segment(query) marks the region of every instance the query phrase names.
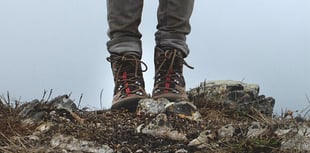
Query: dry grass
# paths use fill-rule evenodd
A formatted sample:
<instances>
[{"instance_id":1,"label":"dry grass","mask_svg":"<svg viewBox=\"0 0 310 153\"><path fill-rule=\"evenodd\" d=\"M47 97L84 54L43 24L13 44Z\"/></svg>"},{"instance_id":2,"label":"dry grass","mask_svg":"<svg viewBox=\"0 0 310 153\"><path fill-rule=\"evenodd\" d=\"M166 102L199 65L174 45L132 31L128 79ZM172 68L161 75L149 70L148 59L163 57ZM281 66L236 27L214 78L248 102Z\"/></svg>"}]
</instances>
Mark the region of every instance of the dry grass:
<instances>
[{"instance_id":1,"label":"dry grass","mask_svg":"<svg viewBox=\"0 0 310 153\"><path fill-rule=\"evenodd\" d=\"M274 132L277 128L287 126L292 124L299 126L295 119L285 119L266 117L258 111L254 109L244 112L238 112L234 111L226 104L215 101L207 101L202 97L195 97L194 102L202 116L202 122L197 122L173 116L168 117L175 130L186 133L189 140L196 138L203 130L210 130L215 133L215 137L210 144L218 144L218 147L209 147L201 149L187 146L188 142L182 142L164 139L160 139L144 135L136 132L136 127L141 124L146 124L153 118L150 116L138 116L134 113L131 113L123 110L119 111L115 111L105 110L93 112L78 112L77 114L84 120L83 123L79 122L64 120L60 115L58 118L46 116L43 121L30 125L25 126L22 122L24 120L18 116L20 109L20 104L12 104L9 96L0 98L0 152L10 153L29 152L61 152L60 148L54 148L50 146L50 141L53 136L59 133L67 135L71 135L78 139L90 141L94 141L100 144L106 144L115 150L122 152L130 151L134 152L138 150L157 152L164 152L162 151L174 152L179 149L185 149L189 151L198 153L203 152L251 152L255 153L266 152L298 152L295 150L285 150L281 149L281 144L282 138L277 137ZM260 122L269 129L258 137L248 138L246 135L249 124L254 121ZM232 124L236 129L233 137L228 139L221 139L216 136L217 129L228 124ZM52 125L49 131L35 135L40 139L36 141L35 137L30 137L35 131L36 127L45 122L51 122Z\"/></svg>"}]
</instances>

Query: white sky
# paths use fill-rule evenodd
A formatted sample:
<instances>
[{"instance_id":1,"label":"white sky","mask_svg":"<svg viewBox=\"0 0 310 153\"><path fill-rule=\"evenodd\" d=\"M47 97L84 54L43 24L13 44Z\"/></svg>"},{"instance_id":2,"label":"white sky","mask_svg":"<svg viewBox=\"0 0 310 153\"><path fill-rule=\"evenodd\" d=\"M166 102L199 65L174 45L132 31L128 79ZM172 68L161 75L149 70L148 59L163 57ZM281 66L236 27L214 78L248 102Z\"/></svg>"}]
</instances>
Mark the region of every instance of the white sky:
<instances>
[{"instance_id":1,"label":"white sky","mask_svg":"<svg viewBox=\"0 0 310 153\"><path fill-rule=\"evenodd\" d=\"M304 0L196 0L191 22L192 26L192 32L188 37L188 42L191 52L186 60L190 65L195 66L194 70L185 69L185 77L187 81L187 88L196 87L202 80L218 80L227 79L259 84L261 88L261 94L274 97L276 101L275 111L280 113L281 107L299 111L309 105L305 97L305 93L310 97L310 1ZM80 94L84 94L81 106L89 106L93 108L100 108L99 97L101 89L103 89L103 107L110 107L112 98L113 82L109 63L105 59L108 55L105 45L107 41L106 1L97 0L0 0L0 93L5 94L8 90L12 97L26 101L41 97L44 90L54 89L53 96L72 92L72 96L77 102ZM154 68L153 62L154 35L156 28L156 12L158 1L146 0L140 30L143 35L143 47L144 51L143 58L149 69L145 74L146 89L150 93L152 89Z\"/></svg>"}]
</instances>

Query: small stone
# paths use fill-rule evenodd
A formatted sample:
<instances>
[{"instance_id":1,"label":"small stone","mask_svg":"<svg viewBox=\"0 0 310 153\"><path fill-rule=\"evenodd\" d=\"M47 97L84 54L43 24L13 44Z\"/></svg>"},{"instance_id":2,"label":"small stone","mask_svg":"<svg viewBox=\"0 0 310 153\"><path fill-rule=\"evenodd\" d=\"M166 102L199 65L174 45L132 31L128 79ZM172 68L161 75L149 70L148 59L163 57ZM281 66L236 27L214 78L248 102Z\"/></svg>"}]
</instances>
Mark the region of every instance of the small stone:
<instances>
[{"instance_id":1,"label":"small stone","mask_svg":"<svg viewBox=\"0 0 310 153\"><path fill-rule=\"evenodd\" d=\"M35 130L38 132L42 133L46 132L50 130L51 126L52 126L54 125L50 122L45 122L47 123L44 123L38 126Z\"/></svg>"},{"instance_id":2,"label":"small stone","mask_svg":"<svg viewBox=\"0 0 310 153\"><path fill-rule=\"evenodd\" d=\"M208 140L213 140L215 137L211 132L210 130L206 130L202 132L201 132L199 136L191 141L189 142L188 146L199 146L205 144L206 144L210 141Z\"/></svg>"},{"instance_id":3,"label":"small stone","mask_svg":"<svg viewBox=\"0 0 310 153\"><path fill-rule=\"evenodd\" d=\"M30 135L25 138L28 138L30 140L37 141L41 140L40 139L38 136L34 135Z\"/></svg>"},{"instance_id":4,"label":"small stone","mask_svg":"<svg viewBox=\"0 0 310 153\"><path fill-rule=\"evenodd\" d=\"M161 113L165 110L165 106L170 102L167 99L163 98L161 98L157 100L152 99L148 98L149 99L143 99L139 101L137 108L137 115L149 114L153 115Z\"/></svg>"},{"instance_id":5,"label":"small stone","mask_svg":"<svg viewBox=\"0 0 310 153\"><path fill-rule=\"evenodd\" d=\"M297 122L303 122L307 120L299 114L299 115L294 118Z\"/></svg>"},{"instance_id":6,"label":"small stone","mask_svg":"<svg viewBox=\"0 0 310 153\"><path fill-rule=\"evenodd\" d=\"M183 101L181 102L172 102L166 105L165 108L165 112L168 114L174 114L180 117L181 118L185 118L196 121L200 121L201 117L201 115L198 111L196 107L196 106L189 102Z\"/></svg>"},{"instance_id":7,"label":"small stone","mask_svg":"<svg viewBox=\"0 0 310 153\"><path fill-rule=\"evenodd\" d=\"M142 131L142 127L143 129L144 124L140 124L136 129L137 133L141 133Z\"/></svg>"},{"instance_id":8,"label":"small stone","mask_svg":"<svg viewBox=\"0 0 310 153\"><path fill-rule=\"evenodd\" d=\"M137 151L136 149L136 153L143 153L143 150L142 149L138 149Z\"/></svg>"},{"instance_id":9,"label":"small stone","mask_svg":"<svg viewBox=\"0 0 310 153\"><path fill-rule=\"evenodd\" d=\"M85 141L77 139L72 136L65 136L60 134L56 134L51 140L50 143L52 147L60 148L66 152L68 151L73 152L84 152L99 153L103 153L101 152L108 153L113 153L113 151L109 146L105 145L101 145L96 143L97 142L89 141Z\"/></svg>"},{"instance_id":10,"label":"small stone","mask_svg":"<svg viewBox=\"0 0 310 153\"><path fill-rule=\"evenodd\" d=\"M290 132L291 132L292 129L279 129L275 131L275 134L278 136L282 136L288 134Z\"/></svg>"},{"instance_id":11,"label":"small stone","mask_svg":"<svg viewBox=\"0 0 310 153\"><path fill-rule=\"evenodd\" d=\"M293 137L284 137L284 139L282 143L281 144L281 148L284 149L294 149L298 151L299 152L310 152L310 129L308 125L303 124L298 127L298 131L297 129L292 129L290 130L295 131L297 130L296 135L295 133Z\"/></svg>"},{"instance_id":12,"label":"small stone","mask_svg":"<svg viewBox=\"0 0 310 153\"><path fill-rule=\"evenodd\" d=\"M188 153L188 151L184 149L180 149L176 151L174 152L176 153Z\"/></svg>"},{"instance_id":13,"label":"small stone","mask_svg":"<svg viewBox=\"0 0 310 153\"><path fill-rule=\"evenodd\" d=\"M158 114L155 119L154 119L147 125L143 128L142 129L143 125L139 125L137 129L138 133L140 130L142 133L151 135L158 138L163 138L180 141L185 141L187 140L186 135L177 131L171 129L174 129L168 120L166 114Z\"/></svg>"},{"instance_id":14,"label":"small stone","mask_svg":"<svg viewBox=\"0 0 310 153\"><path fill-rule=\"evenodd\" d=\"M49 113L51 115L56 115L56 111L54 110Z\"/></svg>"},{"instance_id":15,"label":"small stone","mask_svg":"<svg viewBox=\"0 0 310 153\"><path fill-rule=\"evenodd\" d=\"M68 95L61 95L63 96L59 96L53 99L49 102L49 106L50 105L56 108L57 109L63 109L68 111L69 112L75 111L79 109L77 108L76 104L73 102L74 101L70 99Z\"/></svg>"},{"instance_id":16,"label":"small stone","mask_svg":"<svg viewBox=\"0 0 310 153\"><path fill-rule=\"evenodd\" d=\"M258 122L252 122L248 129L247 136L248 138L257 137L259 136L267 130L267 127L266 127L260 124L262 123Z\"/></svg>"},{"instance_id":17,"label":"small stone","mask_svg":"<svg viewBox=\"0 0 310 153\"><path fill-rule=\"evenodd\" d=\"M188 145L188 146L192 146L193 148L193 146L199 149L208 148L208 149L213 148L218 148L219 146L219 144L218 143L214 143L215 135L211 133L211 131L209 130L208 130L201 132L201 133L198 137L191 141L190 142Z\"/></svg>"},{"instance_id":18,"label":"small stone","mask_svg":"<svg viewBox=\"0 0 310 153\"><path fill-rule=\"evenodd\" d=\"M37 110L35 109L40 103L40 101L36 99L32 101L21 106L23 108L21 112L18 114L22 117L27 117L31 116L34 110Z\"/></svg>"},{"instance_id":19,"label":"small stone","mask_svg":"<svg viewBox=\"0 0 310 153\"><path fill-rule=\"evenodd\" d=\"M29 118L22 120L22 124L23 128L24 126L33 125L34 124L34 120L33 120Z\"/></svg>"},{"instance_id":20,"label":"small stone","mask_svg":"<svg viewBox=\"0 0 310 153\"><path fill-rule=\"evenodd\" d=\"M231 138L233 135L235 131L235 128L231 125L233 124L229 124L224 126L219 129L218 130L217 132L219 137L224 138Z\"/></svg>"}]
</instances>

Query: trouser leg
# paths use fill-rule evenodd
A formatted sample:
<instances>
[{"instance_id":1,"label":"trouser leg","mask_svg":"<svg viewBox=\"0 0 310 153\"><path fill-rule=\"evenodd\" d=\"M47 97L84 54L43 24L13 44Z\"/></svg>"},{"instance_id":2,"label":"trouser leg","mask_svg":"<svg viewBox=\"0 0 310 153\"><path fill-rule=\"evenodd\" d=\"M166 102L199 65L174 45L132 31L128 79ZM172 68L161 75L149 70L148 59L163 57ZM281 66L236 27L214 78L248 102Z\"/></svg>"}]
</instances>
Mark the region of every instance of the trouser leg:
<instances>
[{"instance_id":1,"label":"trouser leg","mask_svg":"<svg viewBox=\"0 0 310 153\"><path fill-rule=\"evenodd\" d=\"M186 35L189 34L191 29L189 20L191 16L194 4L194 0L159 0L159 5L157 14L158 18L157 32L155 34L156 45L160 47L166 47L164 46L174 47L181 50L184 54L184 58L185 57L189 54L189 50L187 45L186 42Z\"/></svg>"},{"instance_id":2,"label":"trouser leg","mask_svg":"<svg viewBox=\"0 0 310 153\"><path fill-rule=\"evenodd\" d=\"M143 5L143 0L107 0L107 13L109 29L108 31L108 35L110 39L107 43L107 48L110 53L122 54L127 52L131 52L141 57L142 52L141 41L141 34L138 29L141 20L141 16Z\"/></svg>"}]
</instances>

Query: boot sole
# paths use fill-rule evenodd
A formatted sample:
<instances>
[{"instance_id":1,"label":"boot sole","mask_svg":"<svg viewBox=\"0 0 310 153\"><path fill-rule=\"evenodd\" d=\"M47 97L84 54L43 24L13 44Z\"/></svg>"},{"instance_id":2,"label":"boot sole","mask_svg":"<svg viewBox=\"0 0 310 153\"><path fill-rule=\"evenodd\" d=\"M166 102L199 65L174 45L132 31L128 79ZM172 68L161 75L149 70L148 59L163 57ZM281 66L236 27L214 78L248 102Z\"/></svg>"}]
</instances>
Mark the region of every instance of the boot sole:
<instances>
[{"instance_id":1,"label":"boot sole","mask_svg":"<svg viewBox=\"0 0 310 153\"><path fill-rule=\"evenodd\" d=\"M141 99L148 98L146 97L129 97L125 98L118 102L112 105L111 110L113 110L126 109L131 112L135 112L138 105L138 103Z\"/></svg>"},{"instance_id":2,"label":"boot sole","mask_svg":"<svg viewBox=\"0 0 310 153\"><path fill-rule=\"evenodd\" d=\"M164 93L159 95L153 96L151 97L154 99L165 98L172 102L172 101L175 102L185 101L189 101L188 97L186 96L187 95L183 96L179 94L169 93Z\"/></svg>"}]
</instances>

